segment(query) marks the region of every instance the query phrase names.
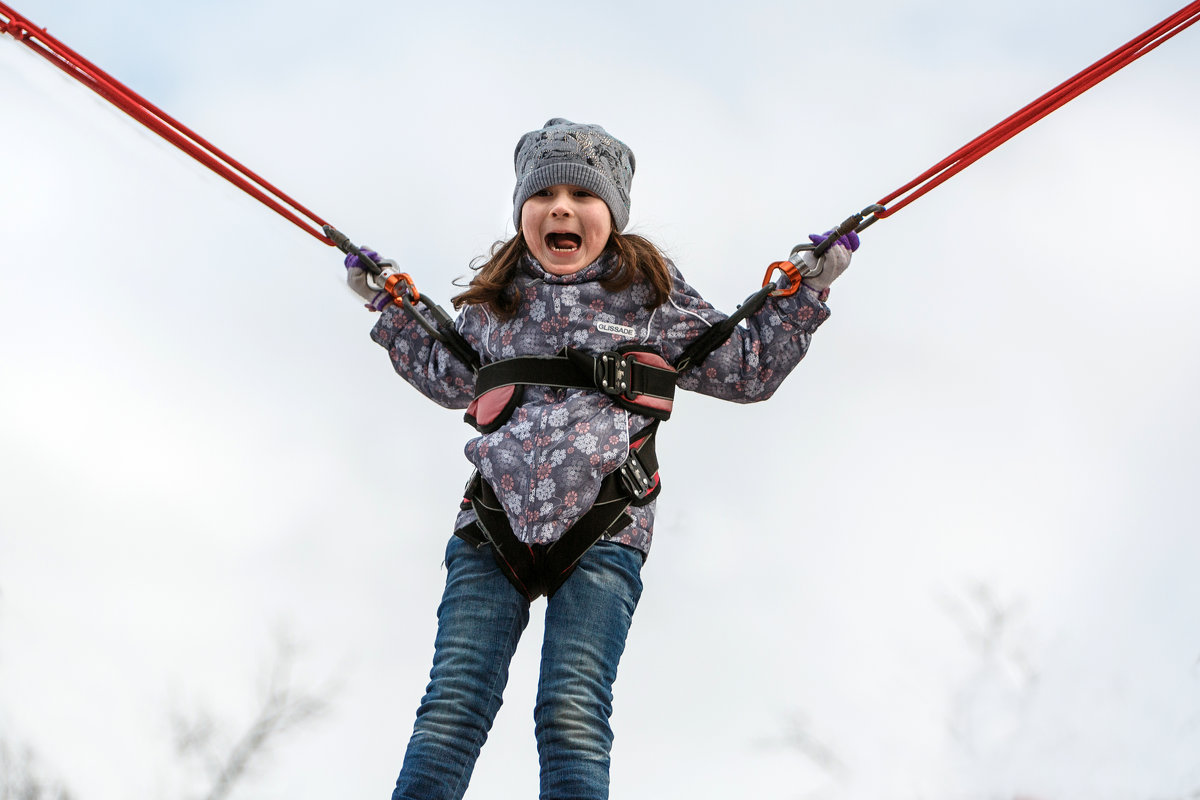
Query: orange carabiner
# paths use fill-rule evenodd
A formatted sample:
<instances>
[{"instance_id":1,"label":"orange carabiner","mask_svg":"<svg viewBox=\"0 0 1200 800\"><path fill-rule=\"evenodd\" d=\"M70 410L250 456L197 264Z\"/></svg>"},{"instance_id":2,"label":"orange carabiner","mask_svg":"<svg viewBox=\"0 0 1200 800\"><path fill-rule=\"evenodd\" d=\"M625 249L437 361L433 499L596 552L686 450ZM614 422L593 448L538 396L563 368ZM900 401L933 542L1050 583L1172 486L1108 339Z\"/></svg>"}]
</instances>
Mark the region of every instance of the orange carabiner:
<instances>
[{"instance_id":1,"label":"orange carabiner","mask_svg":"<svg viewBox=\"0 0 1200 800\"><path fill-rule=\"evenodd\" d=\"M383 287L394 299L397 304L401 304L402 298L405 294L409 296L410 302L415 303L420 301L421 297L410 276L406 273L396 273L389 276L386 280ZM404 284L404 289L397 289L397 284Z\"/></svg>"},{"instance_id":2,"label":"orange carabiner","mask_svg":"<svg viewBox=\"0 0 1200 800\"><path fill-rule=\"evenodd\" d=\"M785 260L771 263L768 267L761 286L765 287L770 283L772 274L776 270L783 272L792 284L786 289L777 289L771 292L771 296L791 296L797 292L802 282L802 277L798 268L791 261Z\"/></svg>"}]
</instances>

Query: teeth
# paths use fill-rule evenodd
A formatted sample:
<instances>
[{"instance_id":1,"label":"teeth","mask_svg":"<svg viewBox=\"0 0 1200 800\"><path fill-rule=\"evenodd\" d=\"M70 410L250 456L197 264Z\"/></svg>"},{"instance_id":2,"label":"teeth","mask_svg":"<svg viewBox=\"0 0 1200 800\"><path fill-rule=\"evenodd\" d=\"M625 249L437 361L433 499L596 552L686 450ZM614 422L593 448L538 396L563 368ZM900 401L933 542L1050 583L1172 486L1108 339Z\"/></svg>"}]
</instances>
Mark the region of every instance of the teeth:
<instances>
[{"instance_id":1,"label":"teeth","mask_svg":"<svg viewBox=\"0 0 1200 800\"><path fill-rule=\"evenodd\" d=\"M553 251L557 253L572 253L577 251L580 247L580 238L577 234L563 233L552 233L546 236L546 245Z\"/></svg>"}]
</instances>

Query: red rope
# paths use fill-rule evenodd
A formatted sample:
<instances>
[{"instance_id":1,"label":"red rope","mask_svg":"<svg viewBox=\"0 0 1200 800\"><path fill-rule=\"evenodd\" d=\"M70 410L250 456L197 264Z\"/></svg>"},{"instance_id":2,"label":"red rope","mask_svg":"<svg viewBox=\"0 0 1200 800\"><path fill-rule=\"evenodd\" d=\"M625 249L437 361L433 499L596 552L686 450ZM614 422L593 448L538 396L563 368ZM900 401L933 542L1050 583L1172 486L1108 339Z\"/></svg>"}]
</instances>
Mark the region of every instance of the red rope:
<instances>
[{"instance_id":1,"label":"red rope","mask_svg":"<svg viewBox=\"0 0 1200 800\"><path fill-rule=\"evenodd\" d=\"M4 3L0 1L0 32L7 33L64 72L104 98L133 118L244 191L323 242L332 246L336 243L323 233L324 221L239 162L231 158L205 139L118 81L46 32L38 28Z\"/></svg>"},{"instance_id":2,"label":"red rope","mask_svg":"<svg viewBox=\"0 0 1200 800\"><path fill-rule=\"evenodd\" d=\"M882 210L876 210L873 215L878 219L889 216L942 183L986 154L1127 65L1200 20L1200 0L1195 1L1011 115L927 170L916 178L880 200L879 205L884 206L900 197L898 202Z\"/></svg>"},{"instance_id":3,"label":"red rope","mask_svg":"<svg viewBox=\"0 0 1200 800\"><path fill-rule=\"evenodd\" d=\"M10 35L221 176L328 245L338 244L323 233L324 221L222 151L58 41L0 1L0 31ZM1195 1L992 127L908 183L881 199L873 212L874 219L890 216L1060 107L1200 20L1200 0Z\"/></svg>"}]
</instances>

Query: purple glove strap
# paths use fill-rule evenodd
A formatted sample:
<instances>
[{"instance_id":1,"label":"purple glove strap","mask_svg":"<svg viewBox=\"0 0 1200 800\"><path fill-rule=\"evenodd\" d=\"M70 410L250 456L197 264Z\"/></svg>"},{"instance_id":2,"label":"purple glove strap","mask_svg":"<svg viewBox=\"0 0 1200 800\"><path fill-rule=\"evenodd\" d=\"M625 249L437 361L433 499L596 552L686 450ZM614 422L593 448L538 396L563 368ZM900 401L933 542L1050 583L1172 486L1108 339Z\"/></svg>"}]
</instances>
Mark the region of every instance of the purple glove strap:
<instances>
[{"instance_id":1,"label":"purple glove strap","mask_svg":"<svg viewBox=\"0 0 1200 800\"><path fill-rule=\"evenodd\" d=\"M365 307L373 311L379 312L394 302L394 298L386 292L380 290L371 301L366 303Z\"/></svg>"},{"instance_id":2,"label":"purple glove strap","mask_svg":"<svg viewBox=\"0 0 1200 800\"><path fill-rule=\"evenodd\" d=\"M856 232L852 231L836 239L835 244L842 245L852 252L856 251L860 245L860 239ZM831 230L821 234L813 234L809 235L810 241L814 244L819 244L834 232Z\"/></svg>"},{"instance_id":3,"label":"purple glove strap","mask_svg":"<svg viewBox=\"0 0 1200 800\"><path fill-rule=\"evenodd\" d=\"M381 311L393 302L392 296L387 291L378 291L366 302L365 307L376 312ZM358 271L362 273L360 277L352 278L352 284L361 281L366 282L367 272L360 264L360 260L357 254L349 253L344 260L344 264L348 272ZM368 248L364 247L359 250L364 255L377 263L381 260L378 253ZM365 287L371 287L368 282Z\"/></svg>"},{"instance_id":4,"label":"purple glove strap","mask_svg":"<svg viewBox=\"0 0 1200 800\"><path fill-rule=\"evenodd\" d=\"M344 264L347 269L363 269L359 262L358 254L349 253L344 260ZM377 263L380 259L379 254L372 250L364 247L359 250L369 258Z\"/></svg>"}]
</instances>

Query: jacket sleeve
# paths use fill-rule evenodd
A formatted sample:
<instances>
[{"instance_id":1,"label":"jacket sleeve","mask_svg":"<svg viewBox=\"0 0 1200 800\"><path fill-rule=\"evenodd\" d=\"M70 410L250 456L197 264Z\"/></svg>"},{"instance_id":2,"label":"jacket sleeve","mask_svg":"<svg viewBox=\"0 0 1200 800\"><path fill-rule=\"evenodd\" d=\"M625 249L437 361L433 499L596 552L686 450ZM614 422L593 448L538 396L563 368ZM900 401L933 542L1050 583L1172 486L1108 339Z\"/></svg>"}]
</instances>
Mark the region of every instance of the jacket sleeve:
<instances>
[{"instance_id":1,"label":"jacket sleeve","mask_svg":"<svg viewBox=\"0 0 1200 800\"><path fill-rule=\"evenodd\" d=\"M830 311L814 290L802 286L793 296L769 296L762 308L735 328L731 336L703 361L680 375L676 384L682 388L733 402L748 403L768 399L807 352L813 332L829 317ZM672 264L673 284L670 300L654 312L661 330L659 341L667 360L674 362L688 345L710 327L728 316L712 307L684 279Z\"/></svg>"},{"instance_id":2,"label":"jacket sleeve","mask_svg":"<svg viewBox=\"0 0 1200 800\"><path fill-rule=\"evenodd\" d=\"M465 409L473 398L475 380L473 371L433 337L401 308L391 304L381 312L380 318L371 332L371 338L377 343L387 349L393 367L398 374L424 395L445 408ZM475 307L470 305L455 319L455 326L478 351L477 339L470 332L470 316ZM419 307L420 312L433 322L427 309Z\"/></svg>"}]
</instances>

